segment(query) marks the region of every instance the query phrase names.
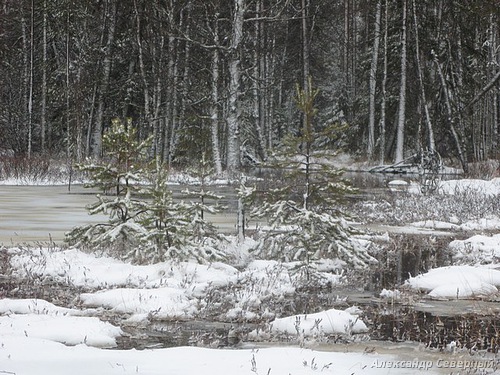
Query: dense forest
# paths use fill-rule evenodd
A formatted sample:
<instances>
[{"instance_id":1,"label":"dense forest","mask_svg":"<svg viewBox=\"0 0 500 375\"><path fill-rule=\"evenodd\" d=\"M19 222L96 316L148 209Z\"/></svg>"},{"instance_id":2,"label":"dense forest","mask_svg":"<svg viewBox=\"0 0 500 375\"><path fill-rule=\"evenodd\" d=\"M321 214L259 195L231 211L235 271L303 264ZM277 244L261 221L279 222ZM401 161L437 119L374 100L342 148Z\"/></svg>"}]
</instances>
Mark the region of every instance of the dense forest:
<instances>
[{"instance_id":1,"label":"dense forest","mask_svg":"<svg viewBox=\"0 0 500 375\"><path fill-rule=\"evenodd\" d=\"M153 137L152 155L171 166L185 166L200 158L202 152L209 156L217 173L236 173L244 164L262 161L279 148L285 135L301 133L303 120L295 100L296 88L312 85L319 90L314 127L319 133L333 124L345 124L342 137L320 139L322 146L333 149L343 146L350 153L373 163L400 161L409 155L424 150L436 151L466 169L468 162L497 157L500 120L500 8L498 0L81 0L2 0L0 12L0 150L3 155L31 157L40 155L79 162L87 157L100 158L103 152L102 136L115 118L131 120L141 138Z\"/></svg>"}]
</instances>

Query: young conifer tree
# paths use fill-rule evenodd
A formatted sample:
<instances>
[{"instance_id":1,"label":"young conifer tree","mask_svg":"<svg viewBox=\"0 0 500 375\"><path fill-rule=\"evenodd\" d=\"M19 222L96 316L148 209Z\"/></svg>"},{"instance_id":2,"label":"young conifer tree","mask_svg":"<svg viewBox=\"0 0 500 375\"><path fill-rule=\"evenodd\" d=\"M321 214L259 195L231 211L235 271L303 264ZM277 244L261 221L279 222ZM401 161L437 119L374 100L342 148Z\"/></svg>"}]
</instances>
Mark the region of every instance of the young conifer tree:
<instances>
[{"instance_id":1,"label":"young conifer tree","mask_svg":"<svg viewBox=\"0 0 500 375\"><path fill-rule=\"evenodd\" d=\"M297 88L296 104L304 116L303 126L299 135L291 135L287 137L281 149L268 164L270 168L281 171L283 175L280 186L271 188L262 196L258 197L254 190L247 190L247 205L254 205L252 215L268 221L269 226L255 250L255 255L288 261L294 260L303 261L306 279L310 279L311 273L312 261L324 258L338 259L342 263L357 267L364 267L374 260L363 247L351 238L355 231L346 222L344 214L338 209L340 201L354 190L342 179L343 171L327 161L332 155L331 151L318 149L318 141L327 137L334 137L343 130L343 126L336 124L331 125L321 133L315 130L313 121L317 111L313 104L318 92L309 84L309 88L305 90Z\"/></svg>"},{"instance_id":2,"label":"young conifer tree","mask_svg":"<svg viewBox=\"0 0 500 375\"><path fill-rule=\"evenodd\" d=\"M67 242L73 245L87 247L104 250L123 257L128 257L128 253L131 248L140 246L140 238L146 231L141 222L142 216L147 210L147 202L137 198L140 188L140 183L144 176L144 168L147 158L146 151L150 144L150 139L139 141L137 137L137 133L130 119L125 123L118 119L113 119L111 126L103 137L104 158L97 164L91 162L77 167L87 173L90 180L85 186L99 188L104 194L97 194L97 201L87 208L90 215L103 214L109 217L107 223L95 223L74 228L66 237ZM112 191L117 195L113 198L106 194Z\"/></svg>"},{"instance_id":3,"label":"young conifer tree","mask_svg":"<svg viewBox=\"0 0 500 375\"><path fill-rule=\"evenodd\" d=\"M140 224L146 229L141 237L141 246L137 248L133 258L140 259L142 263L146 263L157 262L175 258L180 259L189 258L192 250L192 243L190 240L188 206L182 202L174 202L173 194L168 185L168 175L167 171L161 164L157 163L155 171L148 176L148 183L143 190L143 194L149 198L147 208L141 216Z\"/></svg>"},{"instance_id":4,"label":"young conifer tree","mask_svg":"<svg viewBox=\"0 0 500 375\"><path fill-rule=\"evenodd\" d=\"M216 229L204 219L204 212L216 213L215 208L206 203L209 198L220 198L205 189L208 166L204 165L201 190L184 192L186 196L199 198L194 202L175 201L171 190L168 185L168 170L156 159L154 164L148 162L147 151L151 144L150 139L143 141L137 140L137 133L130 121L125 125L119 120L114 120L111 127L102 139L105 156L99 164L91 162L79 167L88 173L90 181L86 186L100 188L104 194L97 195L97 201L88 207L89 214L103 214L108 216L108 221L104 223L95 223L74 228L66 237L67 242L72 245L99 250L139 263L152 263L173 259L220 260L224 255L217 249L217 244L204 244L206 238L218 239ZM115 198L105 194L111 191L116 192Z\"/></svg>"}]
</instances>

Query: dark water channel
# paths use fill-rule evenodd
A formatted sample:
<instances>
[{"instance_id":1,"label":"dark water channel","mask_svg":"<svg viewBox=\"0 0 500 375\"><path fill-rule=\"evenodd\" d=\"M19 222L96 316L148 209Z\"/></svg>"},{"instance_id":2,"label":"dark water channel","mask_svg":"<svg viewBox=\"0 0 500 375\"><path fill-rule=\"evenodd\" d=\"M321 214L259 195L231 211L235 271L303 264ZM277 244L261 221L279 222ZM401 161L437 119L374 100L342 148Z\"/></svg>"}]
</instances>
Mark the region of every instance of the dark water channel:
<instances>
[{"instance_id":1,"label":"dark water channel","mask_svg":"<svg viewBox=\"0 0 500 375\"><path fill-rule=\"evenodd\" d=\"M375 341L379 347L396 343L417 343L422 349L447 352L455 346L459 350L474 353L498 353L500 346L500 324L498 303L483 301L420 301L412 304L407 301L394 303L388 300L377 298L373 293L353 290L315 291L297 291L295 296L285 303L295 307L293 311L284 310L283 315L305 314L327 308L344 309L353 305L361 308L363 312L361 317L370 329L368 335L362 334L348 337L344 335L330 335L319 340L317 344L342 345L360 341L365 348ZM189 346L222 347L240 347L251 344L265 347L269 342L256 342L248 339L248 333L265 327L264 323L221 322L209 320L171 322L157 321L143 327L131 326L122 326L125 335L118 340L119 348L128 349L132 348L141 349L161 347ZM297 345L301 342L295 333L272 338L271 342ZM347 298L341 302L337 301L339 294ZM332 350L332 346L325 349Z\"/></svg>"}]
</instances>

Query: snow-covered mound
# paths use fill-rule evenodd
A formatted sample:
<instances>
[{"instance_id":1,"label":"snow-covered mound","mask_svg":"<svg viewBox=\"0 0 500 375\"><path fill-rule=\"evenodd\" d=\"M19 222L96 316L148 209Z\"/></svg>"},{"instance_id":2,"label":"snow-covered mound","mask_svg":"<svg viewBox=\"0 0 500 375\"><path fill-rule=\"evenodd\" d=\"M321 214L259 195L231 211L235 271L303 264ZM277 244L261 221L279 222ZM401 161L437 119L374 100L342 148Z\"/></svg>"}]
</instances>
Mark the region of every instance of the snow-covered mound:
<instances>
[{"instance_id":1,"label":"snow-covered mound","mask_svg":"<svg viewBox=\"0 0 500 375\"><path fill-rule=\"evenodd\" d=\"M499 195L500 193L500 178L495 178L488 181L484 180L472 179L450 180L446 181L442 181L439 186L439 192L452 195L460 193L467 193L480 194L492 196Z\"/></svg>"},{"instance_id":2,"label":"snow-covered mound","mask_svg":"<svg viewBox=\"0 0 500 375\"><path fill-rule=\"evenodd\" d=\"M3 298L0 302L0 313L9 315L0 315L0 337L26 337L52 341L72 346L82 344L90 346L111 348L116 346L116 338L122 334L121 329L99 319L95 317L73 316L82 315L81 311L58 307L44 300L26 299L15 300Z\"/></svg>"},{"instance_id":3,"label":"snow-covered mound","mask_svg":"<svg viewBox=\"0 0 500 375\"><path fill-rule=\"evenodd\" d=\"M71 308L60 307L41 299L12 299L7 298L3 299L0 299L0 314L34 314L57 315L79 315L81 311L70 309Z\"/></svg>"},{"instance_id":4,"label":"snow-covered mound","mask_svg":"<svg viewBox=\"0 0 500 375\"><path fill-rule=\"evenodd\" d=\"M463 263L488 264L496 262L500 259L500 234L491 236L479 235L473 236L465 240L454 240L449 244L449 248L452 250L454 259Z\"/></svg>"},{"instance_id":5,"label":"snow-covered mound","mask_svg":"<svg viewBox=\"0 0 500 375\"><path fill-rule=\"evenodd\" d=\"M448 266L434 269L424 274L408 279L404 284L413 289L426 291L430 297L444 299L462 299L482 297L494 294L498 292L497 286L500 286L500 271L488 267L472 266Z\"/></svg>"},{"instance_id":6,"label":"snow-covered mound","mask_svg":"<svg viewBox=\"0 0 500 375\"><path fill-rule=\"evenodd\" d=\"M295 315L277 319L269 323L269 331L273 334L280 334L295 335L303 337L315 337L324 335L339 334L363 333L369 331L364 322L358 317L359 309L355 308L350 308L345 310L330 309L319 313Z\"/></svg>"}]
</instances>

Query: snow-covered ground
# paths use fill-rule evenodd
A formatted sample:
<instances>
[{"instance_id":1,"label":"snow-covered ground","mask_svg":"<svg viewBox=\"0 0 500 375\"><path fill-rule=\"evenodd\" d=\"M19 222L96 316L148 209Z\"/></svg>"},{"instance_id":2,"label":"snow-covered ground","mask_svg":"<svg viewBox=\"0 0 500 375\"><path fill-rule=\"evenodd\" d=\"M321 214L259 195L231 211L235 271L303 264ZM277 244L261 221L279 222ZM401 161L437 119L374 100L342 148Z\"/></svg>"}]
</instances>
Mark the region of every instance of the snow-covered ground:
<instances>
[{"instance_id":1,"label":"snow-covered ground","mask_svg":"<svg viewBox=\"0 0 500 375\"><path fill-rule=\"evenodd\" d=\"M409 357L370 350L344 350L324 351L317 348L317 339L331 335L365 343L370 323L363 320L362 310L355 306L344 310L322 305L316 314L283 315L267 308L272 302L286 299L293 295L300 281L294 270L298 265L252 259L246 251L250 244L230 250L239 261L237 267L221 263L201 264L186 262L167 262L144 266L132 265L109 257L86 253L78 250L37 247L12 247L5 250L10 263L12 277L35 281L38 288L49 282L72 286L73 298L58 306L43 299L0 299L0 374L90 374L311 374L319 372L329 374L396 374L449 373L451 368L465 371L465 364L445 367L443 360L467 360L462 355L424 361L422 352L416 352ZM120 328L101 319L108 314L120 315L129 324L141 324L154 320L187 320L202 317L217 304L226 308L218 312L218 320L230 322L270 322L251 332L248 337L256 340L270 338L274 335L291 337L293 342L307 345L309 349L289 346L250 348L248 344L231 349L186 347L138 350L120 350L116 348L118 339L125 333ZM500 286L500 271L496 267L500 251L500 235L482 235L450 242L453 265L434 269L406 280L404 289L426 293L430 298L444 299L487 298L497 294ZM444 221L413 222L413 227L450 230L467 230L498 229L500 220L493 215L487 219L472 222ZM442 193L455 194L462 187L470 193L477 186L477 194L499 194L500 183L494 180L489 182L447 182L442 185ZM343 281L346 275L324 265L320 269L325 284L335 285ZM382 291L381 297L396 299L401 297L401 291ZM214 290L225 290L226 296L214 295ZM491 366L486 360L482 365Z\"/></svg>"},{"instance_id":2,"label":"snow-covered ground","mask_svg":"<svg viewBox=\"0 0 500 375\"><path fill-rule=\"evenodd\" d=\"M67 250L12 248L9 252L14 276L70 284L82 290L68 306L57 306L42 299L0 299L0 373L50 375L68 373L69 368L73 374L214 374L311 374L320 372L327 374L399 374L446 373L443 361L462 359L446 352L438 358L424 360L424 353L417 351L410 355L380 353L370 349L370 343L364 335L369 329L359 314L363 311L355 306L342 310L327 307L318 313L283 316L273 319L270 311L270 322L249 334L250 339L269 339L274 334L291 338L310 349L290 346L250 348L248 344L232 349L221 349L189 347L136 350L120 350L115 348L117 340L123 332L120 328L99 319L107 311L127 316L130 324L140 324L152 319L188 319L197 317L209 303L211 287L224 287L239 286L227 294L236 293L233 308L221 313L221 319L249 319L266 314L266 302L270 299L281 299L295 292L295 284L288 267L273 261L252 261L242 270L220 263L206 265L172 262L143 266L132 265L115 259L86 253L73 249ZM481 287L499 285L500 271L469 266L456 269L454 273L415 278L411 285L422 289L443 286L454 275L475 275ZM360 334L359 343L366 342L366 350L351 350L348 345L341 349L332 344L332 351L315 349L321 338L331 334L356 340L355 336ZM330 282L339 282L342 276L330 274ZM464 285L477 286L467 281Z\"/></svg>"},{"instance_id":3,"label":"snow-covered ground","mask_svg":"<svg viewBox=\"0 0 500 375\"><path fill-rule=\"evenodd\" d=\"M445 373L441 367L445 364L444 359L435 361L414 359L402 359L392 355L383 355L376 353L360 353L330 352L290 347L230 350L184 347L138 351L134 350L106 350L84 345L69 346L45 339L24 337L19 336L5 336L1 337L0 362L0 374L46 375L65 375L69 373L74 375L131 374L164 375L168 374L183 375L203 374L208 375L235 374L241 375L280 374L306 375L319 373L340 375L345 374L392 374ZM487 365L490 361L482 361Z\"/></svg>"},{"instance_id":4,"label":"snow-covered ground","mask_svg":"<svg viewBox=\"0 0 500 375\"><path fill-rule=\"evenodd\" d=\"M56 251L45 249L10 249L10 254L15 276L63 282L88 290L97 290L76 296L73 307L61 307L40 299L0 299L0 373L29 375L79 374L227 374L311 374L319 372L330 374L360 374L415 373L419 366L430 366L420 362L398 364L402 359L394 355L383 355L375 353L334 353L296 347L218 349L187 347L141 350L125 350L109 349L116 346L116 338L123 334L121 329L96 317L106 310L129 315L130 323L148 320L154 313L156 318L194 318L203 308L211 286L230 286L243 281L250 287L239 291L239 301L232 310L226 311L227 318L233 317L236 309L243 316L252 316L262 309L262 298L281 298L294 291L293 279L287 270L276 262L266 261L253 261L244 271L219 263L204 265L189 263L164 263L147 266L135 266L106 257L100 257L75 250ZM282 317L271 322L262 332L277 332L314 339L315 336L333 334L350 335L367 331L366 324L358 317L359 309L352 308L347 310L330 309L316 314ZM386 364L397 364L400 368L387 371Z\"/></svg>"}]
</instances>

